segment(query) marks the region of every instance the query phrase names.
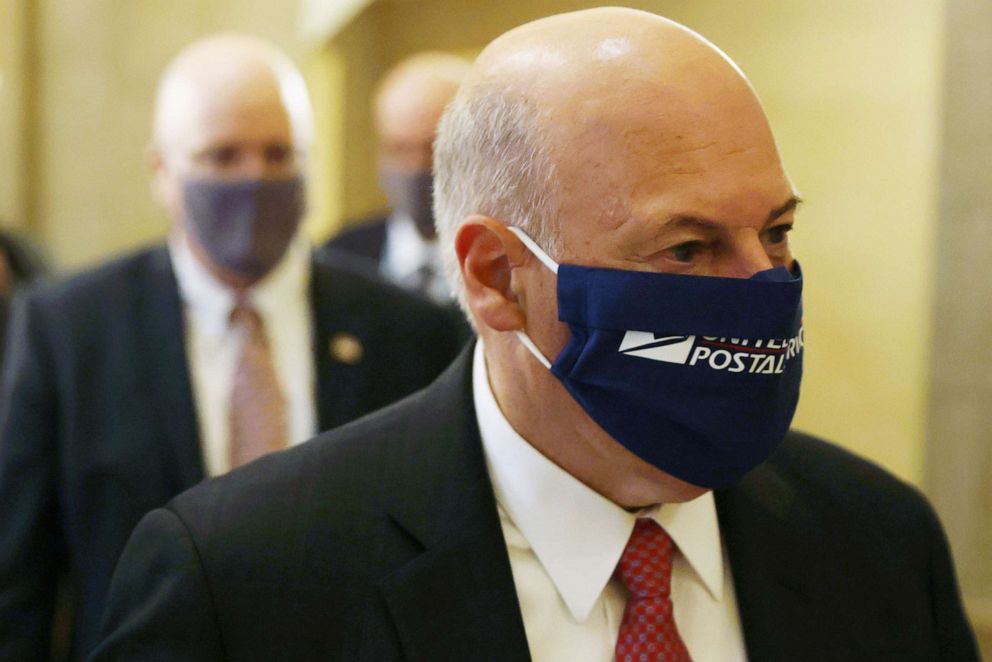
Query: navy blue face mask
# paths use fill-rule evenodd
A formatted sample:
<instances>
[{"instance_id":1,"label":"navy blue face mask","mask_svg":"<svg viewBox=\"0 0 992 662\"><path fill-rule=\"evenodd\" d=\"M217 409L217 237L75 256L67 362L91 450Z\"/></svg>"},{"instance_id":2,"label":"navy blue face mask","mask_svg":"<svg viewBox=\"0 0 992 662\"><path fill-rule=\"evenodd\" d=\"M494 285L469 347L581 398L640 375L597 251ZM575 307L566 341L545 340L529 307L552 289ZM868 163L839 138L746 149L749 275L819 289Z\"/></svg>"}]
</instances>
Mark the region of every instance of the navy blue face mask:
<instances>
[{"instance_id":1,"label":"navy blue face mask","mask_svg":"<svg viewBox=\"0 0 992 662\"><path fill-rule=\"evenodd\" d=\"M572 337L551 363L522 331L517 333L521 341L560 381L589 416L616 441L648 463L677 478L702 487L715 488L731 485L768 458L785 437L798 403L804 343L801 306L802 276L797 263L792 271L782 267L759 272L749 279L680 275L598 268L567 264L559 266L519 228L509 228L557 277L558 318L569 325Z\"/></svg>"}]
</instances>

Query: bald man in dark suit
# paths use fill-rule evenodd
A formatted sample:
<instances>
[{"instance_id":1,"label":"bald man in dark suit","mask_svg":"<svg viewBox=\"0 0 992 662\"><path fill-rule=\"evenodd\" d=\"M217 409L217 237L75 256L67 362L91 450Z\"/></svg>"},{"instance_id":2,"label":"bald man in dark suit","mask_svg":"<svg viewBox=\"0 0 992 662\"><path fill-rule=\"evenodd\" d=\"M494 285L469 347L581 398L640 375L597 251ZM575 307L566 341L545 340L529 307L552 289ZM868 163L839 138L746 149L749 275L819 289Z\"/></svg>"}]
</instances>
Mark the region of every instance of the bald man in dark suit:
<instances>
[{"instance_id":1,"label":"bald man in dark suit","mask_svg":"<svg viewBox=\"0 0 992 662\"><path fill-rule=\"evenodd\" d=\"M82 660L97 643L98 629L113 568L130 532L142 516L198 482L273 450L296 444L396 400L432 381L459 351L464 328L445 311L398 289L353 272L341 257L315 257L299 230L310 121L306 90L293 64L273 47L248 37L225 35L195 43L175 60L164 76L158 100L153 158L156 193L175 223L168 244L139 251L25 295L13 315L0 395L0 660L48 659L58 584L63 585L71 616L69 657Z\"/></svg>"},{"instance_id":2,"label":"bald man in dark suit","mask_svg":"<svg viewBox=\"0 0 992 662\"><path fill-rule=\"evenodd\" d=\"M868 462L815 437L788 430L798 398L802 356L802 273L787 242L798 204L761 105L739 68L706 39L671 21L630 9L604 8L549 17L507 32L486 48L441 123L435 150L436 208L441 246L479 340L432 386L377 414L189 491L146 517L135 531L116 571L101 646L94 659L512 661L680 661L977 660L975 642L963 611L946 540L930 505L918 492Z\"/></svg>"}]
</instances>

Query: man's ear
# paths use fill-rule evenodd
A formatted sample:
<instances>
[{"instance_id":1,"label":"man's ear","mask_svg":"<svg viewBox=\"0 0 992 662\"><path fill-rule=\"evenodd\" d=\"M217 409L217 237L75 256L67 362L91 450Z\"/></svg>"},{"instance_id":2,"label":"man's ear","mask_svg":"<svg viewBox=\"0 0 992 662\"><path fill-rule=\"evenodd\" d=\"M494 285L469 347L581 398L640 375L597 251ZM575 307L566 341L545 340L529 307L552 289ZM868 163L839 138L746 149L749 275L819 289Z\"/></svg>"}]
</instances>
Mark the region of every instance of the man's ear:
<instances>
[{"instance_id":1,"label":"man's ear","mask_svg":"<svg viewBox=\"0 0 992 662\"><path fill-rule=\"evenodd\" d=\"M167 199L168 195L165 190L164 173L165 164L163 155L159 147L154 144L149 144L145 149L145 159L148 169L150 177L150 184L153 196L158 203L163 206L167 206Z\"/></svg>"},{"instance_id":2,"label":"man's ear","mask_svg":"<svg viewBox=\"0 0 992 662\"><path fill-rule=\"evenodd\" d=\"M145 159L150 175L150 187L154 200L171 216L175 216L179 207L177 185L174 179L170 174L166 160L161 148L154 144L150 144L145 150Z\"/></svg>"},{"instance_id":3,"label":"man's ear","mask_svg":"<svg viewBox=\"0 0 992 662\"><path fill-rule=\"evenodd\" d=\"M511 273L513 268L521 266L527 255L526 250L519 241L502 222L485 216L473 215L463 222L455 235L455 248L462 273L467 304L479 322L497 331L519 330L525 328L525 313L519 304L517 295L513 288Z\"/></svg>"}]
</instances>

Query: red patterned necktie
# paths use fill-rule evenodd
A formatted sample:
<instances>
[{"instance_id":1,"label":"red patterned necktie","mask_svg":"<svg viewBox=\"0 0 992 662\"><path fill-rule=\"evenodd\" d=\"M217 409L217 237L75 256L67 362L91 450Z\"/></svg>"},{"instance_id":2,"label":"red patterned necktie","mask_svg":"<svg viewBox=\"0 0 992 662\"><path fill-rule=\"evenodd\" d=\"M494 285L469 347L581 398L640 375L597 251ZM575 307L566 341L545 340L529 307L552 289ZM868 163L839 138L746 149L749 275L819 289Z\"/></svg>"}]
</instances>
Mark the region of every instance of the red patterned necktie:
<instances>
[{"instance_id":1,"label":"red patterned necktie","mask_svg":"<svg viewBox=\"0 0 992 662\"><path fill-rule=\"evenodd\" d=\"M639 517L619 563L616 572L629 594L615 650L617 662L691 662L691 657L677 630L670 593L672 563L675 545L668 534L652 519Z\"/></svg>"},{"instance_id":2,"label":"red patterned necktie","mask_svg":"<svg viewBox=\"0 0 992 662\"><path fill-rule=\"evenodd\" d=\"M243 346L235 368L231 393L230 416L231 435L229 453L230 465L232 469L251 461L269 452L287 448L287 429L286 404L278 383L274 367L272 353L261 316L247 301L239 300L229 316L232 328L241 328L244 334Z\"/></svg>"}]
</instances>

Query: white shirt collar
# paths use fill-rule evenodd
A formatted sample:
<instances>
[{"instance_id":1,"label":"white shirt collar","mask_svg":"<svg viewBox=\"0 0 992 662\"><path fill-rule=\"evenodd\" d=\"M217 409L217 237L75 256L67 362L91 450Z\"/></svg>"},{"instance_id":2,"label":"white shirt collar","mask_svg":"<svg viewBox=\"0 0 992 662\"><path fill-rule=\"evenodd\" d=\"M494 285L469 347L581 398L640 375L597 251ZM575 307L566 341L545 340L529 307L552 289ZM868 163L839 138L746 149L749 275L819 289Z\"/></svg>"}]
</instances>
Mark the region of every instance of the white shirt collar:
<instances>
[{"instance_id":1,"label":"white shirt collar","mask_svg":"<svg viewBox=\"0 0 992 662\"><path fill-rule=\"evenodd\" d=\"M202 322L204 331L210 334L221 334L227 331L230 313L235 303L234 290L218 281L194 255L182 231L175 231L169 237L169 249L182 300ZM309 240L299 232L291 242L284 255L271 271L247 291L248 298L264 319L276 319L279 313L291 301L307 296L311 273Z\"/></svg>"},{"instance_id":2,"label":"white shirt collar","mask_svg":"<svg viewBox=\"0 0 992 662\"><path fill-rule=\"evenodd\" d=\"M670 535L694 572L698 575L714 599L723 600L723 555L713 494L709 492L690 502L656 506L643 513L630 513L585 485L545 457L516 432L500 409L490 387L481 338L476 344L473 368L473 390L477 419L497 502L525 538L553 582L561 598L577 621L584 622L609 581L624 549L638 517L653 517Z\"/></svg>"},{"instance_id":3,"label":"white shirt collar","mask_svg":"<svg viewBox=\"0 0 992 662\"><path fill-rule=\"evenodd\" d=\"M386 241L381 268L384 275L394 280L401 282L414 275L421 267L428 266L434 268L437 273L441 273L441 256L437 241L425 239L418 230L412 218L406 214L395 212L389 217L386 227Z\"/></svg>"}]
</instances>

